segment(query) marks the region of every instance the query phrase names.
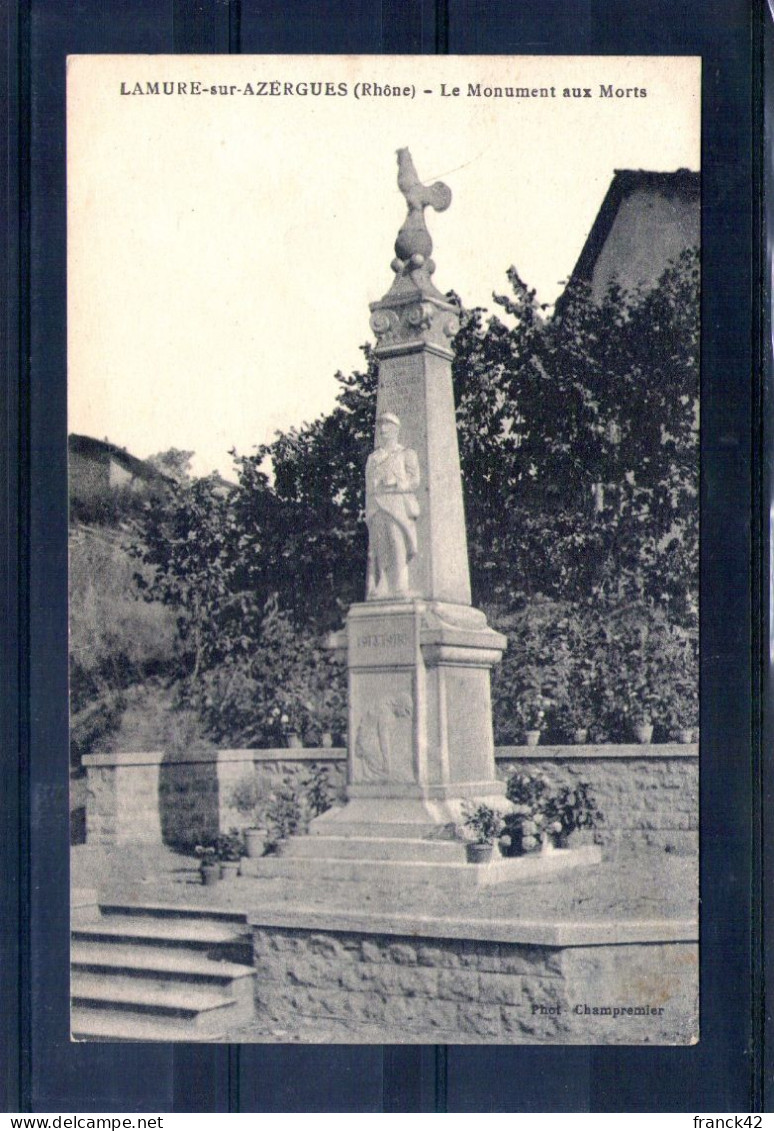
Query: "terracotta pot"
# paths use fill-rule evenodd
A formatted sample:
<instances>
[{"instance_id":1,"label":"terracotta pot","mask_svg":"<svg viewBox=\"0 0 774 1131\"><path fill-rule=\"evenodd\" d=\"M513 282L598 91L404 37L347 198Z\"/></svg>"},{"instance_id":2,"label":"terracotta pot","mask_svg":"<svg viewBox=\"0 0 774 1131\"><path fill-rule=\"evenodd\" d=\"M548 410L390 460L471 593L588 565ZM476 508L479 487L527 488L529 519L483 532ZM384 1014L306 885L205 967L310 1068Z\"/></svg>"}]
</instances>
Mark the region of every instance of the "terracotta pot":
<instances>
[{"instance_id":1,"label":"terracotta pot","mask_svg":"<svg viewBox=\"0 0 774 1131\"><path fill-rule=\"evenodd\" d=\"M638 743L643 744L650 744L652 739L653 731L653 724L649 723L641 723L643 724L638 724L633 727L635 737Z\"/></svg>"},{"instance_id":2,"label":"terracotta pot","mask_svg":"<svg viewBox=\"0 0 774 1131\"><path fill-rule=\"evenodd\" d=\"M473 864L485 864L491 861L493 854L493 844L469 843L465 845L467 862Z\"/></svg>"},{"instance_id":3,"label":"terracotta pot","mask_svg":"<svg viewBox=\"0 0 774 1131\"><path fill-rule=\"evenodd\" d=\"M693 740L693 730L690 728L681 728L677 733L677 741L682 744L690 744Z\"/></svg>"},{"instance_id":4,"label":"terracotta pot","mask_svg":"<svg viewBox=\"0 0 774 1131\"><path fill-rule=\"evenodd\" d=\"M221 880L230 881L235 879L239 873L240 861L222 861L220 867Z\"/></svg>"},{"instance_id":5,"label":"terracotta pot","mask_svg":"<svg viewBox=\"0 0 774 1131\"><path fill-rule=\"evenodd\" d=\"M323 732L321 736L321 746L324 748L331 748L333 745L333 737L332 733L328 732Z\"/></svg>"},{"instance_id":6,"label":"terracotta pot","mask_svg":"<svg viewBox=\"0 0 774 1131\"><path fill-rule=\"evenodd\" d=\"M259 828L247 828L244 833L246 852L247 857L253 859L261 857L264 851L266 836L266 830Z\"/></svg>"},{"instance_id":7,"label":"terracotta pot","mask_svg":"<svg viewBox=\"0 0 774 1131\"><path fill-rule=\"evenodd\" d=\"M539 745L541 730L527 730L525 733L525 744L530 747L535 747Z\"/></svg>"},{"instance_id":8,"label":"terracotta pot","mask_svg":"<svg viewBox=\"0 0 774 1131\"><path fill-rule=\"evenodd\" d=\"M576 728L573 733L573 742L576 744L586 744L588 740L588 728Z\"/></svg>"},{"instance_id":9,"label":"terracotta pot","mask_svg":"<svg viewBox=\"0 0 774 1131\"><path fill-rule=\"evenodd\" d=\"M291 732L286 737L287 747L295 749L302 748L303 744L301 736L295 732Z\"/></svg>"},{"instance_id":10,"label":"terracotta pot","mask_svg":"<svg viewBox=\"0 0 774 1131\"><path fill-rule=\"evenodd\" d=\"M207 865L203 864L200 867L200 873L203 886L215 886L220 880L220 865L216 863Z\"/></svg>"}]
</instances>

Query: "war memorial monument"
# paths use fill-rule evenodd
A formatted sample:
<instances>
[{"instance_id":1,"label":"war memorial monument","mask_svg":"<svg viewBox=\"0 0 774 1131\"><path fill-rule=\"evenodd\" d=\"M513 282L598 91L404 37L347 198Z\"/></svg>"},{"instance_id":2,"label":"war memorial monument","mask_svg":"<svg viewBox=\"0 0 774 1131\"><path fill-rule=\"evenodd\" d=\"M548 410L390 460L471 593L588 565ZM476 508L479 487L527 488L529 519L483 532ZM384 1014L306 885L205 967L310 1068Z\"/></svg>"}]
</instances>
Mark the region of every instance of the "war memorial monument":
<instances>
[{"instance_id":1,"label":"war memorial monument","mask_svg":"<svg viewBox=\"0 0 774 1131\"><path fill-rule=\"evenodd\" d=\"M139 1039L409 1043L693 1043L698 1037L698 957L695 920L616 916L613 879L606 914L587 919L572 914L568 888L606 870L597 843L469 864L460 827L467 806L485 804L505 812L510 807L495 762L489 677L507 642L472 605L451 369L459 313L432 282L435 269L424 210L443 211L452 201L446 185L421 183L407 148L398 152L398 184L408 210L396 240L392 286L370 309L379 368L374 447L365 469L369 546L362 601L351 606L344 625L329 641L348 668L348 739L345 802L312 820L307 834L289 838L282 853L242 861L242 878L219 897L192 886L173 908L167 885L154 905L101 900L101 920L74 928L75 983L73 1032L88 1039L135 1035ZM149 782L159 769L150 755L88 758L93 789L110 778L114 792L141 767ZM223 793L227 774L254 770L252 751L220 751L214 768ZM220 987L214 1005L190 1000L192 981L209 979ZM542 889L551 880L565 913L551 911ZM198 967L182 954L175 969L174 949L199 946ZM165 767L182 781L190 766ZM105 957L111 939L125 957ZM636 756L623 747L617 764ZM144 963L128 944L144 946ZM135 1001L147 982L147 1000ZM113 1024L113 1006L124 1012Z\"/></svg>"}]
</instances>

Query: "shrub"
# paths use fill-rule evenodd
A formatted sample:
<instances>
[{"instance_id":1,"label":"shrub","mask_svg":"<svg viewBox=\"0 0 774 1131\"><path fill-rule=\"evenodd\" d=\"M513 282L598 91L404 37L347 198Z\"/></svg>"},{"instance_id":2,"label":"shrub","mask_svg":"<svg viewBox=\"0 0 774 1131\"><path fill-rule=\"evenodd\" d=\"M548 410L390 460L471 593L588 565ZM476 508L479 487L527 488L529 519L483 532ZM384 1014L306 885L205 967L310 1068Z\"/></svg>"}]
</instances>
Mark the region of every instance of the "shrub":
<instances>
[{"instance_id":1,"label":"shrub","mask_svg":"<svg viewBox=\"0 0 774 1131\"><path fill-rule=\"evenodd\" d=\"M245 775L235 783L230 792L228 798L229 804L243 816L253 821L251 827L260 827L265 819L267 796L261 788L259 782L254 773Z\"/></svg>"},{"instance_id":2,"label":"shrub","mask_svg":"<svg viewBox=\"0 0 774 1131\"><path fill-rule=\"evenodd\" d=\"M547 841L563 847L569 836L578 830L593 830L604 819L591 792L591 785L585 781L574 786L554 787L548 779L540 775L531 775L518 772L509 777L505 795L513 804L513 811L505 816L505 832L508 839L507 855L518 855L536 848Z\"/></svg>"},{"instance_id":3,"label":"shrub","mask_svg":"<svg viewBox=\"0 0 774 1131\"><path fill-rule=\"evenodd\" d=\"M310 817L316 817L332 808L335 800L335 791L330 781L328 768L314 765L310 776L301 784L305 802L305 807Z\"/></svg>"},{"instance_id":4,"label":"shrub","mask_svg":"<svg viewBox=\"0 0 774 1131\"><path fill-rule=\"evenodd\" d=\"M303 802L299 790L291 786L285 786L272 796L266 810L268 838L266 844L268 853L275 851L280 842L302 831L305 827Z\"/></svg>"}]
</instances>

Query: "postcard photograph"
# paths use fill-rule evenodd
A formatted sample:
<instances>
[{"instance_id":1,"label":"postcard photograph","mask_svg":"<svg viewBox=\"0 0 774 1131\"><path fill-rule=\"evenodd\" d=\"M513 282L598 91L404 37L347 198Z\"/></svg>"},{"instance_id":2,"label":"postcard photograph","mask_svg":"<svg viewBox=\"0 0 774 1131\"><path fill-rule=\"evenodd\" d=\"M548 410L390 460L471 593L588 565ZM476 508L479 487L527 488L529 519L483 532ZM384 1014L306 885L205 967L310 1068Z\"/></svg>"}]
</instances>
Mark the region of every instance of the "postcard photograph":
<instances>
[{"instance_id":1,"label":"postcard photograph","mask_svg":"<svg viewBox=\"0 0 774 1131\"><path fill-rule=\"evenodd\" d=\"M698 947L699 719L700 59L691 57L71 56L68 61L68 409L70 649L71 1035L77 1041L687 1045L699 1041Z\"/></svg>"}]
</instances>

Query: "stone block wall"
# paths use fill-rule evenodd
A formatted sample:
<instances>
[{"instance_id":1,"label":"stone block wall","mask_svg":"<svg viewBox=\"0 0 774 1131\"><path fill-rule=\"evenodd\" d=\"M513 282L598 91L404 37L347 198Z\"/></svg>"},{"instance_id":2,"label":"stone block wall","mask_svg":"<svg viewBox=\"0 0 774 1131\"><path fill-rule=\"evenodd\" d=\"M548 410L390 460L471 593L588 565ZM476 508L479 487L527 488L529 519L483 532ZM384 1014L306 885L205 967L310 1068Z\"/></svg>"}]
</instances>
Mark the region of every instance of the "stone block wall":
<instances>
[{"instance_id":1,"label":"stone block wall","mask_svg":"<svg viewBox=\"0 0 774 1131\"><path fill-rule=\"evenodd\" d=\"M234 827L241 830L252 821L233 806L233 788L246 777L254 778L267 796L285 783L306 777L316 765L328 766L331 785L343 799L346 761L343 751L322 749L279 750L225 750L212 753L171 755L158 751L88 755L82 760L87 772L86 807L86 839L89 844L141 843L161 843L190 848Z\"/></svg>"},{"instance_id":2,"label":"stone block wall","mask_svg":"<svg viewBox=\"0 0 774 1131\"><path fill-rule=\"evenodd\" d=\"M524 747L498 748L497 774L505 780L514 772L540 775L559 786L588 782L604 818L594 837L611 851L624 852L646 845L681 855L698 851L698 748L694 745L664 744L652 746L631 745L528 748Z\"/></svg>"},{"instance_id":3,"label":"stone block wall","mask_svg":"<svg viewBox=\"0 0 774 1131\"><path fill-rule=\"evenodd\" d=\"M87 773L87 842L92 843L162 842L189 846L233 827L242 828L251 821L232 806L233 787L245 777L253 777L267 796L287 782L307 777L316 765L327 767L331 784L343 799L347 757L342 749L308 748L218 751L215 755L173 757L160 752L93 755L83 758ZM605 818L595 837L610 853L648 846L681 854L696 852L698 835L698 747L665 744L651 746L503 747L496 750L498 775L505 779L515 771L544 775L557 785L588 781Z\"/></svg>"},{"instance_id":4,"label":"stone block wall","mask_svg":"<svg viewBox=\"0 0 774 1131\"><path fill-rule=\"evenodd\" d=\"M254 770L261 790L267 795L276 791L288 782L300 782L312 772L316 765L327 769L331 786L343 802L345 796L346 776L346 753L340 748L306 748L299 749L253 750L249 752L253 760Z\"/></svg>"},{"instance_id":5,"label":"stone block wall","mask_svg":"<svg viewBox=\"0 0 774 1131\"><path fill-rule=\"evenodd\" d=\"M162 838L162 830L159 791L159 773L158 754L131 755L132 762L126 764L121 762L99 763L99 756L92 756L90 760L98 764L88 766L86 820L87 842L96 844L159 843Z\"/></svg>"},{"instance_id":6,"label":"stone block wall","mask_svg":"<svg viewBox=\"0 0 774 1131\"><path fill-rule=\"evenodd\" d=\"M261 972L255 986L257 1021L268 1029L317 1026L321 1040L350 1026L354 1039L363 1039L363 1030L381 1032L384 1042L413 1043L694 1043L698 1038L698 955L696 943L650 941L625 945L553 946L459 938L414 938L345 930L326 931L259 925L253 927L255 963Z\"/></svg>"}]
</instances>

